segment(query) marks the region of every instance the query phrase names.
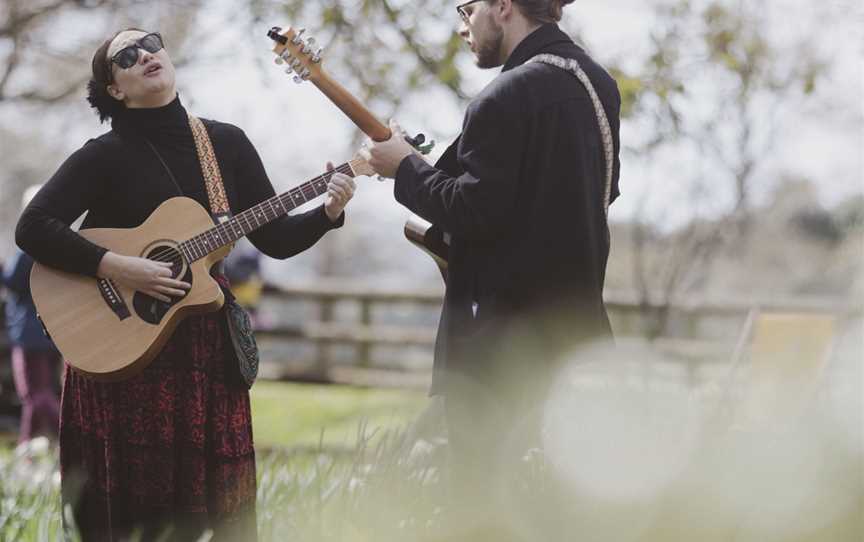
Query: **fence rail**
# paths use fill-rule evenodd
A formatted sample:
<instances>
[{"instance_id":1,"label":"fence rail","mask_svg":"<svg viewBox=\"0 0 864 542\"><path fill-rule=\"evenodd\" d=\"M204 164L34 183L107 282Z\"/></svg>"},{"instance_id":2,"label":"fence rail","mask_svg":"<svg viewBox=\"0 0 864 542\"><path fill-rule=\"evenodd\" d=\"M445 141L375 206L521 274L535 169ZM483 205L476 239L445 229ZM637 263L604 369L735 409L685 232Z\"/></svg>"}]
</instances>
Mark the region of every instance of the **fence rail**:
<instances>
[{"instance_id":1,"label":"fence rail","mask_svg":"<svg viewBox=\"0 0 864 542\"><path fill-rule=\"evenodd\" d=\"M285 307L301 302L314 305L313 316L293 321L277 320L256 330L257 339L275 344L305 342L314 346L314 359L308 361L303 378L330 379L334 369L333 348L347 345L355 353L349 363L341 362L338 369L344 373L353 367L373 371L376 367L375 353L377 348L416 349L426 352L425 370L431 367L431 354L435 339L437 316L443 297L443 288L402 290L386 289L355 283L319 283L312 285L282 287L268 286L264 289L263 306ZM669 305L645 301L634 295L621 292L606 292L606 303L616 335L620 337L639 337L651 334L651 321L661 313L664 319L664 332L654 337L654 347L675 359L692 363L726 358L748 312L755 307L770 311L823 312L841 315L861 314L861 307L834 299L816 298L796 298L759 300L726 298L722 300L690 299L686 303ZM383 322L374 316L379 308L401 306L428 312L424 323L393 321ZM275 369L275 376L296 376L297 371L287 369L295 360L285 359L271 350L271 358L263 361ZM0 357L8 359L9 353L5 332L0 330ZM337 313L337 307L346 304L355 306L349 318Z\"/></svg>"},{"instance_id":2,"label":"fence rail","mask_svg":"<svg viewBox=\"0 0 864 542\"><path fill-rule=\"evenodd\" d=\"M382 289L361 284L319 283L314 285L283 287L268 286L264 292L265 303L288 304L303 301L318 306L316 319L293 323L281 323L255 332L259 339L301 341L308 341L316 346L316 355L313 372L323 378L333 369L331 350L336 345L348 345L354 348L355 356L350 366L365 368L375 368L374 350L379 347L423 347L429 350L428 359L431 367L431 349L435 339L435 325L397 324L377 322L373 315L378 307L398 305L426 308L436 314L442 302L442 289L408 290ZM668 306L660 303L642 301L635 295L619 292L611 292L606 295L606 303L616 334L621 337L639 337L650 334L650 321L661 313L665 319L664 333L654 338L653 346L673 359L695 363L728 358L748 312L755 307L768 311L803 312L827 312L841 315L860 312L860 308L831 299L817 298L801 298L754 300L750 299L690 300L686 303ZM337 318L335 306L346 303L355 305L354 318Z\"/></svg>"}]
</instances>

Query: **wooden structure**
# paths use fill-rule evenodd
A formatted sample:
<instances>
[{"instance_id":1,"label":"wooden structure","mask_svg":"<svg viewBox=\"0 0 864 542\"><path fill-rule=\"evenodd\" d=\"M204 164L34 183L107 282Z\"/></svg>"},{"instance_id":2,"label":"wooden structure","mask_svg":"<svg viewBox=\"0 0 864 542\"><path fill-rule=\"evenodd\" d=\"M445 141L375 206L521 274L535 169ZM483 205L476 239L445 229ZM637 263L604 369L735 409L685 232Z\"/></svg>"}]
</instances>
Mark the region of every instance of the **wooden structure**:
<instances>
[{"instance_id":1,"label":"wooden structure","mask_svg":"<svg viewBox=\"0 0 864 542\"><path fill-rule=\"evenodd\" d=\"M333 369L353 374L341 380L364 380L359 374L378 374L363 383L384 382L391 386L408 381L422 387L423 378L393 378L393 367L382 368L375 353L380 348L421 350L421 373L431 367L432 352L443 291L441 287L419 290L394 290L354 283L319 283L307 286L265 287L261 311L271 314L269 325L261 326L255 334L260 343L276 346L263 359L264 364L277 369L274 373L263 372L262 377L294 377L318 380L333 380ZM692 300L685 305L667 306L641 302L634 296L612 292L606 295L607 305L618 342L645 337L653 316L662 312L666 325L665 333L651 339L651 345L667 359L678 361L691 374L707 363L728 364L734 355L735 343L747 325L747 318L755 306L765 313L786 312L843 315L861 312L861 307L840 305L837 300L801 299L760 301L751 299L731 300ZM304 342L314 346L312 358L305 360L304 371L291 370L288 366L297 361L289 355L273 354L282 350L281 346ZM346 347L353 352L350 360L341 359L334 364L334 350ZM279 314L299 305L306 307L303 315L285 318ZM0 329L0 359L8 359L5 334ZM403 318L405 310L413 314L413 318Z\"/></svg>"},{"instance_id":2,"label":"wooden structure","mask_svg":"<svg viewBox=\"0 0 864 542\"><path fill-rule=\"evenodd\" d=\"M372 369L376 367L375 349L379 347L411 348L420 347L427 349L430 368L438 314L442 300L442 290L438 288L425 290L387 290L359 284L329 284L311 286L267 287L264 293L264 304L276 307L302 303L316 307L311 316L294 322L277 320L273 325L261 328L255 335L262 341L308 341L316 346L315 374L326 375L332 367L332 351L334 347L348 345L354 348L354 358L350 365L357 368ZM607 306L618 340L645 337L654 315L664 311L665 333L652 339L651 344L667 358L682 362L692 368L704 363L728 363L733 353L735 343L745 326L750 312L755 305L765 312L825 313L839 315L860 312L860 308L839 305L836 300L815 299L757 300L695 300L687 304L669 307L641 302L634 297L613 292L606 295ZM380 314L396 307L425 311L427 316L423 323L406 323L396 318L381 322ZM338 305L344 309L346 305L353 306L353 310L336 311Z\"/></svg>"}]
</instances>

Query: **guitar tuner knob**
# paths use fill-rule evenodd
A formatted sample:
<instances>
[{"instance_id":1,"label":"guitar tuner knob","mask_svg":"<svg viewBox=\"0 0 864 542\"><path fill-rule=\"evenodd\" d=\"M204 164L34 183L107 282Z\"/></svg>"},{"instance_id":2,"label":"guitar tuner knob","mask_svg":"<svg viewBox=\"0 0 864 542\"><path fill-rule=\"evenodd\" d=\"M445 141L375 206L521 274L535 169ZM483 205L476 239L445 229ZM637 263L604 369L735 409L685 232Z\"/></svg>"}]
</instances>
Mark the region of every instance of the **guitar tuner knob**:
<instances>
[{"instance_id":1,"label":"guitar tuner knob","mask_svg":"<svg viewBox=\"0 0 864 542\"><path fill-rule=\"evenodd\" d=\"M293 44L297 45L301 43L302 38L302 34L304 33L306 29L304 28L300 28L296 33L294 38L291 40Z\"/></svg>"},{"instance_id":2,"label":"guitar tuner knob","mask_svg":"<svg viewBox=\"0 0 864 542\"><path fill-rule=\"evenodd\" d=\"M285 49L281 54L281 58L282 58L287 61L291 61L293 57L290 51L291 50Z\"/></svg>"},{"instance_id":3,"label":"guitar tuner knob","mask_svg":"<svg viewBox=\"0 0 864 542\"><path fill-rule=\"evenodd\" d=\"M306 43L309 48L314 48L314 47L317 42L315 38L313 37L309 37L308 39L307 37Z\"/></svg>"},{"instance_id":4,"label":"guitar tuner knob","mask_svg":"<svg viewBox=\"0 0 864 542\"><path fill-rule=\"evenodd\" d=\"M281 56L277 56L274 60L275 64L280 65L284 63L284 61Z\"/></svg>"},{"instance_id":5,"label":"guitar tuner knob","mask_svg":"<svg viewBox=\"0 0 864 542\"><path fill-rule=\"evenodd\" d=\"M293 81L298 84L300 84L305 80L298 74L293 77Z\"/></svg>"},{"instance_id":6,"label":"guitar tuner knob","mask_svg":"<svg viewBox=\"0 0 864 542\"><path fill-rule=\"evenodd\" d=\"M306 44L304 44L301 48L302 53L307 54L309 54L311 50L311 48Z\"/></svg>"},{"instance_id":7,"label":"guitar tuner knob","mask_svg":"<svg viewBox=\"0 0 864 542\"><path fill-rule=\"evenodd\" d=\"M312 61L316 63L320 63L322 59L324 49L323 47L319 47L317 51L313 54Z\"/></svg>"},{"instance_id":8,"label":"guitar tuner knob","mask_svg":"<svg viewBox=\"0 0 864 542\"><path fill-rule=\"evenodd\" d=\"M300 76L303 80L307 80L308 79L310 75L310 71L308 68L304 68L302 72L300 72Z\"/></svg>"}]
</instances>

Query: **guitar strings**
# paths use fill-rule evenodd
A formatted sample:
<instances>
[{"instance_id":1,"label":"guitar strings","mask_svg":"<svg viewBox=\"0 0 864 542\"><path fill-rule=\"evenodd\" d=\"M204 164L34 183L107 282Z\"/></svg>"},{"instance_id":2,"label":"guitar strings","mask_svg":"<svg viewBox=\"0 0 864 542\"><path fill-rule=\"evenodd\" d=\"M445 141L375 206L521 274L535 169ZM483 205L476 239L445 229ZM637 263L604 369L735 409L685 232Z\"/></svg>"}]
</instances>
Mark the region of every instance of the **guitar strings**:
<instances>
[{"instance_id":1,"label":"guitar strings","mask_svg":"<svg viewBox=\"0 0 864 542\"><path fill-rule=\"evenodd\" d=\"M303 192L304 187L314 185L315 182L326 178L336 172L352 175L353 171L349 163L345 163L324 174L320 175L309 181L271 199L278 199L283 208L282 197L288 195L289 199L294 192ZM181 251L173 247L168 247L163 250L153 254L147 258L153 261L175 264L182 264L184 259ZM233 221L239 218L245 217L248 224L252 225L248 216L244 216L249 212L248 210L234 217ZM213 229L218 230L227 224L219 224ZM267 200L257 205L260 206L265 202L271 200ZM222 234L224 237L225 233L223 230Z\"/></svg>"}]
</instances>

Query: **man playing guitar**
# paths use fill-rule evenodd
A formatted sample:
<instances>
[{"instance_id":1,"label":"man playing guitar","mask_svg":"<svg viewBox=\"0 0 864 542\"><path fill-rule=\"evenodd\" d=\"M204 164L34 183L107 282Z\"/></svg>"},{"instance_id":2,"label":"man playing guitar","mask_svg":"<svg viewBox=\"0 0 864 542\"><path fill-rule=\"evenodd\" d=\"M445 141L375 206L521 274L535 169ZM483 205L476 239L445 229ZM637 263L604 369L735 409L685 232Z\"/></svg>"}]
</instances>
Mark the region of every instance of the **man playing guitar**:
<instances>
[{"instance_id":1,"label":"man playing guitar","mask_svg":"<svg viewBox=\"0 0 864 542\"><path fill-rule=\"evenodd\" d=\"M468 106L461 134L432 167L406 142L400 125L391 121L392 138L383 142L367 141L361 154L382 177L393 178L396 201L450 234L447 290L437 338L432 394L443 394L457 491L477 512L477 503L492 502L491 486L527 448L540 444L537 409L557 367L575 347L612 338L602 294L610 243L606 211L618 194L620 97L616 82L556 25L568 0L472 0L456 7L462 20L460 31L482 69L503 66L502 72ZM493 520L479 517L481 533Z\"/></svg>"}]
</instances>

